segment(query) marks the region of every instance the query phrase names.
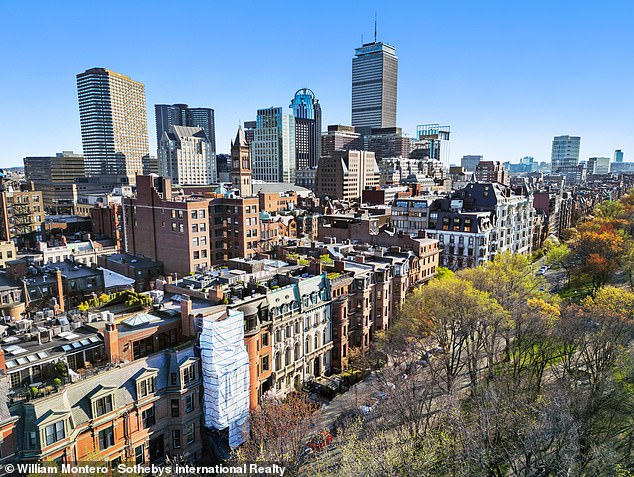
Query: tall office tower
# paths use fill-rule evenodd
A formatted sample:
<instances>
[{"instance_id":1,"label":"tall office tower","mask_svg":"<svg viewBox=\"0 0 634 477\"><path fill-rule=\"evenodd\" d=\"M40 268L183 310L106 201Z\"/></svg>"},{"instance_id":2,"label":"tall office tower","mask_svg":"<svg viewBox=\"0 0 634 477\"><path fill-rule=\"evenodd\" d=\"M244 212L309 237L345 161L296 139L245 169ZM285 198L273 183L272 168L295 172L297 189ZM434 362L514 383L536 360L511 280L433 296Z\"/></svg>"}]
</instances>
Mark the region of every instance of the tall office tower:
<instances>
[{"instance_id":1,"label":"tall office tower","mask_svg":"<svg viewBox=\"0 0 634 477\"><path fill-rule=\"evenodd\" d=\"M155 115L157 135L157 144L158 146L164 132L170 132L170 126L182 126L203 128L209 140L211 152L215 155L216 151L215 132L215 121L214 110L210 108L191 108L186 104L175 104L171 105L163 104L157 104L155 107Z\"/></svg>"},{"instance_id":2,"label":"tall office tower","mask_svg":"<svg viewBox=\"0 0 634 477\"><path fill-rule=\"evenodd\" d=\"M554 137L552 145L551 162L552 171L554 172L563 167L576 166L579 162L580 141L580 137L566 135Z\"/></svg>"},{"instance_id":3,"label":"tall office tower","mask_svg":"<svg viewBox=\"0 0 634 477\"><path fill-rule=\"evenodd\" d=\"M313 92L310 89L304 88L297 91L290 105L295 119L296 169L302 169L313 168L317 167L318 160L321 154L321 107Z\"/></svg>"},{"instance_id":4,"label":"tall office tower","mask_svg":"<svg viewBox=\"0 0 634 477\"><path fill-rule=\"evenodd\" d=\"M614 153L614 162L618 163L622 163L623 161L624 155L622 151L623 150L617 149Z\"/></svg>"},{"instance_id":5,"label":"tall office tower","mask_svg":"<svg viewBox=\"0 0 634 477\"><path fill-rule=\"evenodd\" d=\"M380 172L373 152L353 150L337 151L331 156L321 158L317 172L316 182L317 194L320 198L326 196L332 199L359 201L362 195L362 191L368 188L374 188L380 184Z\"/></svg>"},{"instance_id":6,"label":"tall office tower","mask_svg":"<svg viewBox=\"0 0 634 477\"><path fill-rule=\"evenodd\" d=\"M341 151L351 149L362 150L364 145L363 136L356 132L354 127L342 125L329 125L326 132L322 135L321 142L321 156L328 157L332 155L336 151Z\"/></svg>"},{"instance_id":7,"label":"tall office tower","mask_svg":"<svg viewBox=\"0 0 634 477\"><path fill-rule=\"evenodd\" d=\"M610 157L592 157L588 159L587 168L587 174L610 174Z\"/></svg>"},{"instance_id":8,"label":"tall office tower","mask_svg":"<svg viewBox=\"0 0 634 477\"><path fill-rule=\"evenodd\" d=\"M355 56L352 61L352 126L359 128L356 132L369 133L370 128L387 128L396 126L397 82L398 59L395 53L395 48L387 44L375 41L355 49Z\"/></svg>"},{"instance_id":9,"label":"tall office tower","mask_svg":"<svg viewBox=\"0 0 634 477\"><path fill-rule=\"evenodd\" d=\"M417 125L417 139L420 141L425 141L428 143L429 157L431 159L441 161L445 169L449 171L450 159L450 126L442 126L435 124Z\"/></svg>"},{"instance_id":10,"label":"tall office tower","mask_svg":"<svg viewBox=\"0 0 634 477\"><path fill-rule=\"evenodd\" d=\"M171 126L169 132L164 131L158 146L158 162L159 174L163 177L169 177L174 184L187 185L209 185L217 180L215 156L210 151L210 143L205 131L200 127Z\"/></svg>"},{"instance_id":11,"label":"tall office tower","mask_svg":"<svg viewBox=\"0 0 634 477\"><path fill-rule=\"evenodd\" d=\"M77 75L80 120L86 176L110 176L119 180L125 178L131 183L135 182L136 174L141 174L143 169L142 158L149 153L147 120L144 85L124 75L102 68L93 68Z\"/></svg>"},{"instance_id":12,"label":"tall office tower","mask_svg":"<svg viewBox=\"0 0 634 477\"><path fill-rule=\"evenodd\" d=\"M482 155L464 155L461 159L461 167L467 171L475 172L477 166L480 161L482 161L483 157Z\"/></svg>"},{"instance_id":13,"label":"tall office tower","mask_svg":"<svg viewBox=\"0 0 634 477\"><path fill-rule=\"evenodd\" d=\"M232 163L230 175L233 188L238 190L241 197L249 197L253 195L252 180L252 171L250 146L246 139L243 129L240 127L234 140L231 145L231 163Z\"/></svg>"},{"instance_id":14,"label":"tall office tower","mask_svg":"<svg viewBox=\"0 0 634 477\"><path fill-rule=\"evenodd\" d=\"M551 162L551 172L555 174L560 174L566 177L567 181L572 183L580 181L579 168L580 137L565 135L554 137L552 145Z\"/></svg>"},{"instance_id":15,"label":"tall office tower","mask_svg":"<svg viewBox=\"0 0 634 477\"><path fill-rule=\"evenodd\" d=\"M252 144L252 157L253 179L269 182L279 182L294 183L296 167L295 152L295 116L283 113L281 107L272 107L267 109L261 109L257 111L256 127Z\"/></svg>"},{"instance_id":16,"label":"tall office tower","mask_svg":"<svg viewBox=\"0 0 634 477\"><path fill-rule=\"evenodd\" d=\"M61 183L65 182L72 183L77 177L84 177L84 159L83 155L73 153L73 151L64 151L53 156L37 157L24 157L24 163L26 180L36 182L50 182Z\"/></svg>"}]
</instances>

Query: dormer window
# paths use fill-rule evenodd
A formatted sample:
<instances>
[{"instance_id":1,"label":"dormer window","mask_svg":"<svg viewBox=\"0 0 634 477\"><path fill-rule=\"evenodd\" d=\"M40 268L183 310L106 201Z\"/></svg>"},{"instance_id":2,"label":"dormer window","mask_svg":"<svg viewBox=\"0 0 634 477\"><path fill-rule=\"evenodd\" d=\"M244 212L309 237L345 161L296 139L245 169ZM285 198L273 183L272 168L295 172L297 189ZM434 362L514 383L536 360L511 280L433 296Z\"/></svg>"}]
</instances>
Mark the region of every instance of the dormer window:
<instances>
[{"instance_id":1,"label":"dormer window","mask_svg":"<svg viewBox=\"0 0 634 477\"><path fill-rule=\"evenodd\" d=\"M95 417L98 417L108 413L112 412L113 408L113 399L112 395L108 395L103 397L96 400L94 404Z\"/></svg>"},{"instance_id":2,"label":"dormer window","mask_svg":"<svg viewBox=\"0 0 634 477\"><path fill-rule=\"evenodd\" d=\"M138 396L140 399L154 393L156 389L156 377L152 375L152 377L144 379L139 381L137 386Z\"/></svg>"},{"instance_id":3,"label":"dormer window","mask_svg":"<svg viewBox=\"0 0 634 477\"><path fill-rule=\"evenodd\" d=\"M183 382L186 387L188 385L195 381L195 365L191 365L189 366L184 368L183 371Z\"/></svg>"},{"instance_id":4,"label":"dormer window","mask_svg":"<svg viewBox=\"0 0 634 477\"><path fill-rule=\"evenodd\" d=\"M64 421L62 420L52 424L45 427L45 435L46 445L51 445L65 438L65 434Z\"/></svg>"}]
</instances>

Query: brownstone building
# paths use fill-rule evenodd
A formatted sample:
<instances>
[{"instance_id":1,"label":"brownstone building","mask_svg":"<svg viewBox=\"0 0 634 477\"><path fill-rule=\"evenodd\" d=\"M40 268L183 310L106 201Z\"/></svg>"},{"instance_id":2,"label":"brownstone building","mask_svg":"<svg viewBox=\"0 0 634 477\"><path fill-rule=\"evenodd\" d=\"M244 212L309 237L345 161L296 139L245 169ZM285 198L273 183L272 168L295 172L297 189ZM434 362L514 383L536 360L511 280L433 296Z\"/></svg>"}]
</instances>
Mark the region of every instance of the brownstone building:
<instances>
[{"instance_id":1,"label":"brownstone building","mask_svg":"<svg viewBox=\"0 0 634 477\"><path fill-rule=\"evenodd\" d=\"M0 241L13 241L18 248L34 244L42 239L44 218L45 214L41 192L35 190L32 182L13 187L9 182L0 183Z\"/></svg>"},{"instance_id":2,"label":"brownstone building","mask_svg":"<svg viewBox=\"0 0 634 477\"><path fill-rule=\"evenodd\" d=\"M257 254L259 243L259 201L257 197L233 197L229 196L213 199L210 205L211 255L214 264L222 263L232 258L242 257L247 258L253 258Z\"/></svg>"},{"instance_id":3,"label":"brownstone building","mask_svg":"<svg viewBox=\"0 0 634 477\"><path fill-rule=\"evenodd\" d=\"M124 220L126 252L136 255L141 255L163 263L165 273L176 273L182 276L194 271L208 269L211 265L209 221L209 199L173 195L171 181L167 178L148 176L137 176L137 197L124 199Z\"/></svg>"}]
</instances>

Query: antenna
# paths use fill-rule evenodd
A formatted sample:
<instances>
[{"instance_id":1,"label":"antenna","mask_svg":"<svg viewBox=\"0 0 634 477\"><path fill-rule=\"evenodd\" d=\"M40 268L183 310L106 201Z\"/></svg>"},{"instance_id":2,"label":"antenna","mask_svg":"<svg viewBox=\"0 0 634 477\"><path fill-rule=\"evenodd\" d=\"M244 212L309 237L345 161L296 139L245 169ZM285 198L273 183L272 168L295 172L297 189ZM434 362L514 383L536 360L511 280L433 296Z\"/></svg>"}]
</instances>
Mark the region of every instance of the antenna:
<instances>
[{"instance_id":1,"label":"antenna","mask_svg":"<svg viewBox=\"0 0 634 477\"><path fill-rule=\"evenodd\" d=\"M375 11L374 33L374 41L376 44L377 38L377 14Z\"/></svg>"},{"instance_id":2,"label":"antenna","mask_svg":"<svg viewBox=\"0 0 634 477\"><path fill-rule=\"evenodd\" d=\"M363 35L362 33L361 36L361 45L365 44L364 43L364 42L363 39L364 41Z\"/></svg>"}]
</instances>

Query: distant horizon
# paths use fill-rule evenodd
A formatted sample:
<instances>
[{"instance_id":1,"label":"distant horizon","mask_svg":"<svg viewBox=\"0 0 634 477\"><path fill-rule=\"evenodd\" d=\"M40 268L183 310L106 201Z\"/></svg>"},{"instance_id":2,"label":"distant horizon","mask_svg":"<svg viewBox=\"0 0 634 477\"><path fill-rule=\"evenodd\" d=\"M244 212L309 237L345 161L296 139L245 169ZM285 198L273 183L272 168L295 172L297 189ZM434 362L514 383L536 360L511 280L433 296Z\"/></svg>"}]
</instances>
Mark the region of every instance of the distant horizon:
<instances>
[{"instance_id":1,"label":"distant horizon","mask_svg":"<svg viewBox=\"0 0 634 477\"><path fill-rule=\"evenodd\" d=\"M351 63L355 48L362 46L361 34L373 39L375 11L378 17L378 40L394 46L399 60L397 126L413 138L418 124L441 123L451 126L450 163L459 164L462 155L483 155L485 160L516 163L524 156L533 156L537 162L549 162L553 137L566 134L581 136L580 160L596 157L614 157L614 150L622 149L626 163L634 152L634 119L628 114L634 104L631 82L631 31L634 5L610 2L598 11L590 2L536 2L524 6L492 1L484 5L463 1L434 7L434 19L422 21L431 6L423 2L404 2L391 9L376 0L364 5L365 13L357 6L320 1L318 9L305 8L299 15L294 3L280 1L270 6L196 4L196 17L192 18L190 9L170 10L168 19L160 1L151 7L112 0L105 12L95 5L69 1L62 4L40 4L35 12L19 2L0 6L4 19L29 18L28 36L21 21L8 22L0 37L11 46L4 60L11 74L1 76L0 82L12 120L4 125L0 168L20 167L25 156L48 156L68 149L83 154L78 115L76 75L92 67L104 67L145 84L150 155L156 156L154 105L184 103L194 107L209 107L215 110L217 153L228 153L239 122L254 120L258 109L280 105L286 112L295 91L305 86L314 91L323 109L322 130L333 123L350 125ZM164 42L156 35L167 25L185 25L191 41L173 41L167 32ZM261 35L263 25L288 25L276 35Z\"/></svg>"}]
</instances>

